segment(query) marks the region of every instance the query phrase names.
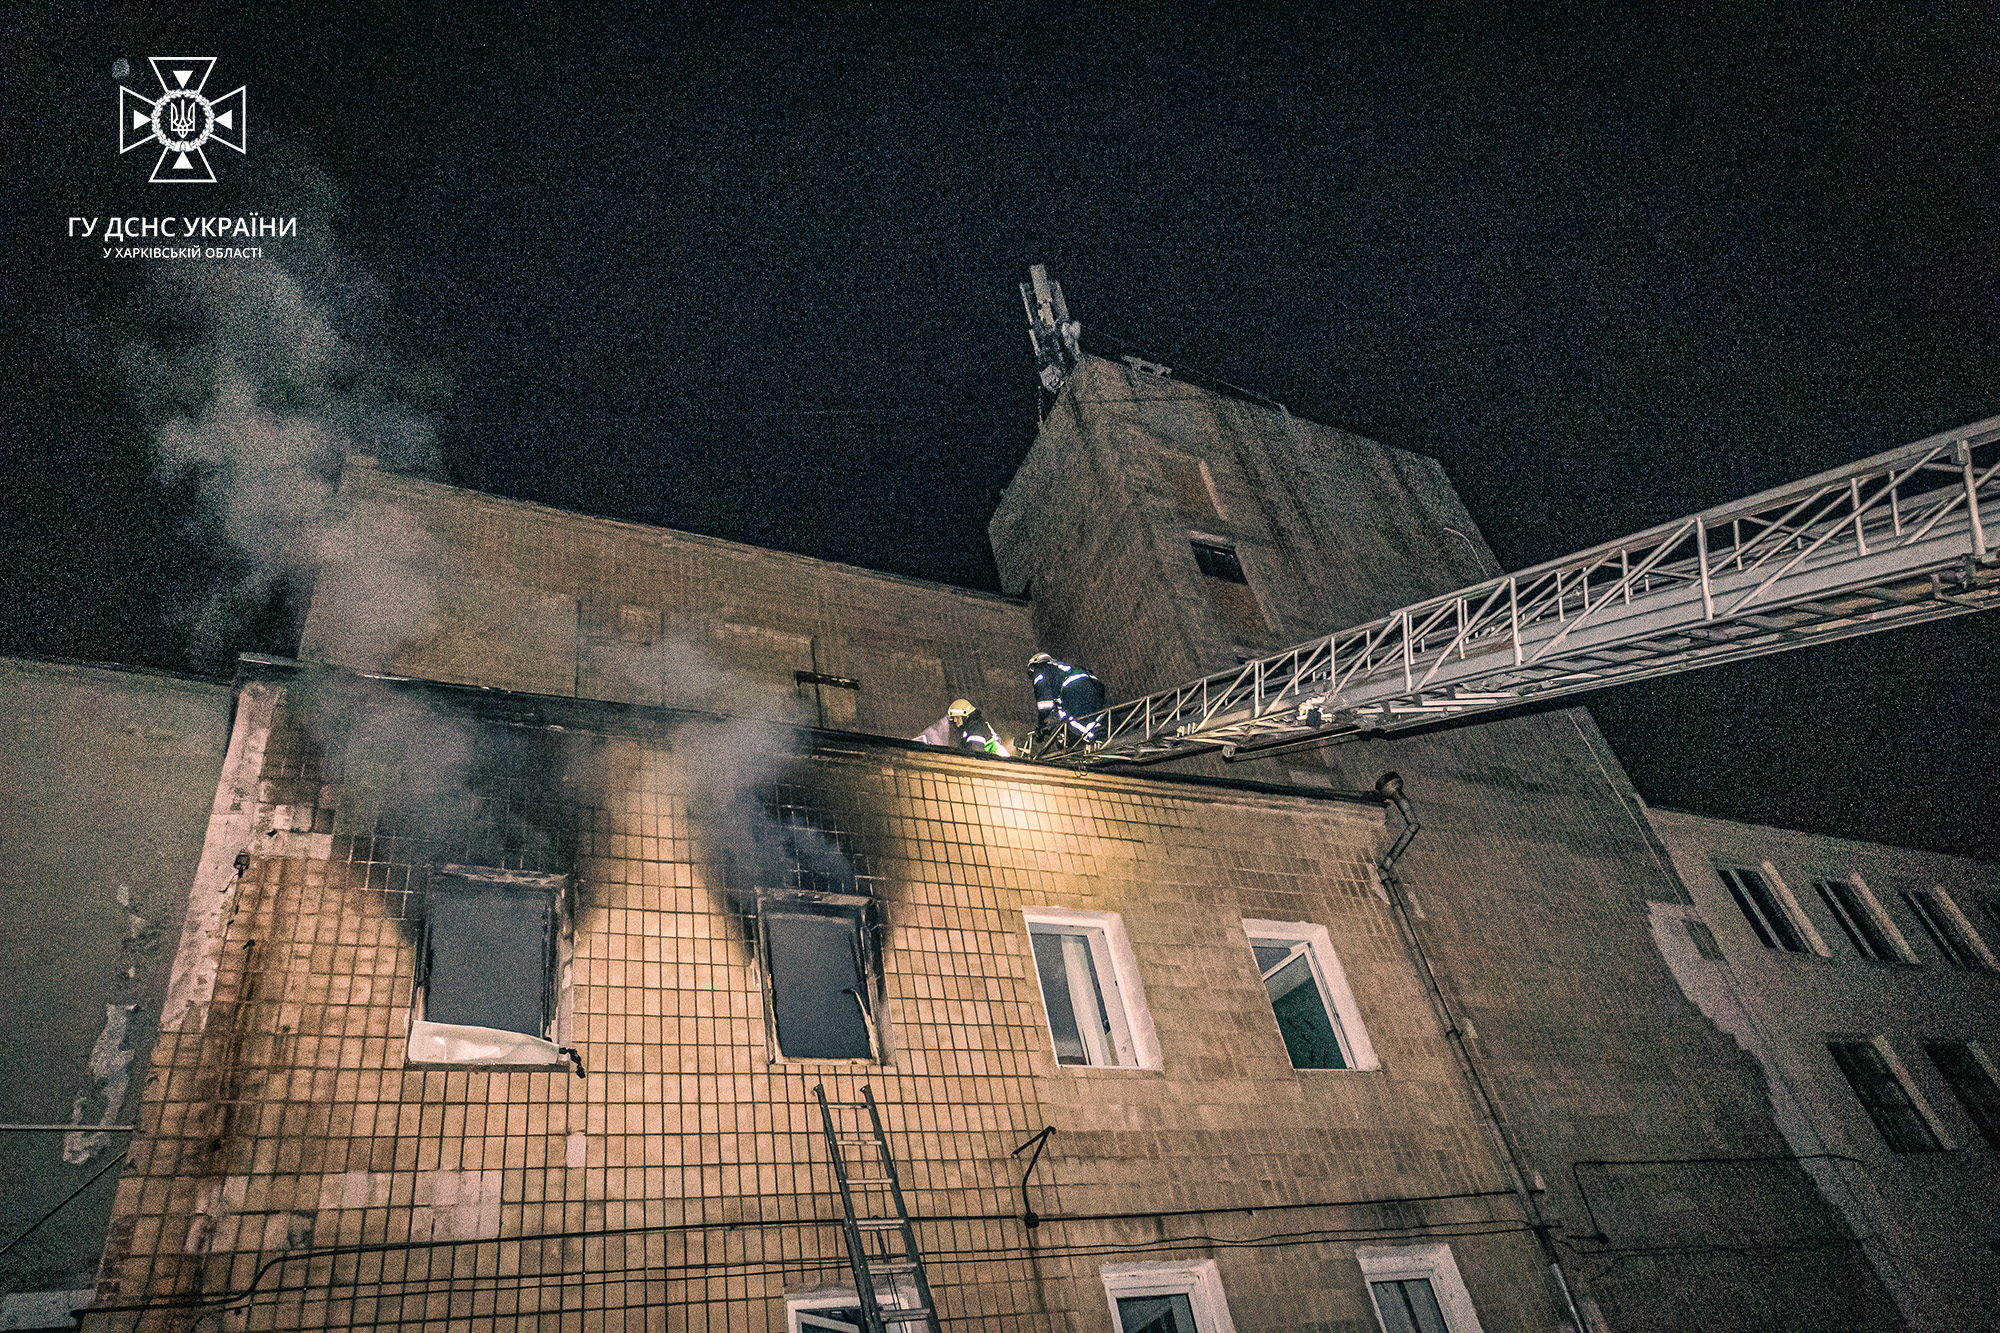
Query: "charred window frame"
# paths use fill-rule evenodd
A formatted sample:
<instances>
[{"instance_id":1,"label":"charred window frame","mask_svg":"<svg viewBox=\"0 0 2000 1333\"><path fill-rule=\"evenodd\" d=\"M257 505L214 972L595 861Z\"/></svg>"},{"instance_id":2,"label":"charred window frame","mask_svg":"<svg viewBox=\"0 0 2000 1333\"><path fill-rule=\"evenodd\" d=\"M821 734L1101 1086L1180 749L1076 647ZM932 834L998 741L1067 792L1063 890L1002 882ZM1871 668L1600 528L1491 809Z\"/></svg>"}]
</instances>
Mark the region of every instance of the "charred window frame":
<instances>
[{"instance_id":1,"label":"charred window frame","mask_svg":"<svg viewBox=\"0 0 2000 1333\"><path fill-rule=\"evenodd\" d=\"M455 865L434 868L428 878L419 933L408 1062L423 1065L502 1065L549 1069L566 1068L563 1050L574 1045L571 987L574 947L574 894L569 876Z\"/></svg>"},{"instance_id":2,"label":"charred window frame","mask_svg":"<svg viewBox=\"0 0 2000 1333\"><path fill-rule=\"evenodd\" d=\"M767 892L757 896L757 948L766 1006L768 1052L773 1063L792 1061L886 1063L886 1049L878 1016L883 1009L878 933L873 900L860 895L812 892Z\"/></svg>"}]
</instances>

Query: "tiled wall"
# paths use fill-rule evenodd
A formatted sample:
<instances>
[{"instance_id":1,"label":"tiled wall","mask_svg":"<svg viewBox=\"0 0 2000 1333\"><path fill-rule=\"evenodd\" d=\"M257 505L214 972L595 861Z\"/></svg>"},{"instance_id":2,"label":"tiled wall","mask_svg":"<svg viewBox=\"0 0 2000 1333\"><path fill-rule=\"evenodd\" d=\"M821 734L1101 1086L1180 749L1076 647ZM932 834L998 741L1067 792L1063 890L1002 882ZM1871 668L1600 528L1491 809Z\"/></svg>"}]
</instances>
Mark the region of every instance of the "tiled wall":
<instances>
[{"instance_id":1,"label":"tiled wall","mask_svg":"<svg viewBox=\"0 0 2000 1333\"><path fill-rule=\"evenodd\" d=\"M487 1317L512 1327L782 1328L785 1293L847 1278L813 1086L846 1100L868 1083L882 1108L948 1327L1105 1329L1101 1263L1213 1254L1241 1330L1372 1327L1353 1244L1449 1234L1490 1329L1548 1323L1544 1279L1372 877L1381 814L1362 805L1073 775L941 754L857 750L771 757L741 806L718 796L706 740L687 730L637 737L477 725L483 777L411 811L395 792L447 786L410 770L414 751L351 735L337 755L307 737L297 705L281 710L267 745L258 821L207 1008L163 1041L131 1173L120 1186L104 1304L260 1291L204 1327L380 1326ZM404 1069L403 1051L426 864L479 861L575 872L581 889L573 999L587 1075ZM729 821L782 799L839 839L879 906L891 1065L771 1062L745 924L716 861ZM1020 909L1030 905L1121 912L1164 1052L1160 1070L1063 1069L1054 1063ZM1368 1072L1292 1071L1240 928L1242 917L1316 921L1331 932L1384 1068ZM1030 1187L1040 1229L1021 1226L1018 1145L1049 1124L1058 1127ZM169 1313L121 1310L93 1327L169 1326Z\"/></svg>"}]
</instances>

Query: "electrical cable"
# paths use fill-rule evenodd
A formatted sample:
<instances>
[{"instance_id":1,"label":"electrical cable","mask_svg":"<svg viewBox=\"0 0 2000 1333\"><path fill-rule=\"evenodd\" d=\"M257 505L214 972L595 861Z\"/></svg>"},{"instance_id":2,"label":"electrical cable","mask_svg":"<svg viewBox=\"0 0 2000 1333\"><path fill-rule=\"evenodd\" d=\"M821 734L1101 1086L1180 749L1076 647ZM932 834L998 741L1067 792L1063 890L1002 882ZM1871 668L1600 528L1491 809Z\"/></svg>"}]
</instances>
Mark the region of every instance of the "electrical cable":
<instances>
[{"instance_id":1,"label":"electrical cable","mask_svg":"<svg viewBox=\"0 0 2000 1333\"><path fill-rule=\"evenodd\" d=\"M127 1160L125 1153L115 1155L97 1172L5 1245L0 1247L0 1256L3 1256L111 1170Z\"/></svg>"},{"instance_id":2,"label":"electrical cable","mask_svg":"<svg viewBox=\"0 0 2000 1333\"><path fill-rule=\"evenodd\" d=\"M539 1242L810 1227L838 1228L840 1219L816 1218L767 1222L702 1223L550 1233L528 1236L329 1247L266 1259L243 1290L93 1307L90 1314L229 1306L284 1294L399 1283L514 1282L604 1284L636 1272L728 1272L746 1275L845 1267L845 1260L795 1260L754 1266L750 1261L703 1261L674 1265L637 1265L573 1275L525 1273L409 1278L354 1279L261 1286L266 1273L281 1265L484 1245L522 1245ZM1529 1232L1531 1228L1523 1221L1501 1218L1397 1226L1331 1227L1239 1238L1219 1237L1201 1233L1127 1245L1115 1242L1083 1242L1067 1245L1008 1245L925 1251L926 1264L960 1264L1010 1256L1087 1258L1108 1255L1171 1252L1205 1248L1268 1248L1411 1236L1475 1237ZM1136 1213L1043 1217L1043 1226L1060 1221L1155 1221L1185 1213ZM911 1218L917 1224L1019 1220L1012 1214ZM1465 1195L1413 1196L1408 1201L1486 1197L1513 1191L1486 1191ZM1256 1209L1192 1210L1192 1215L1260 1211ZM1338 1206L1309 1205L1277 1205L1269 1209ZM1371 1204L1404 1202L1400 1200L1368 1200Z\"/></svg>"}]
</instances>

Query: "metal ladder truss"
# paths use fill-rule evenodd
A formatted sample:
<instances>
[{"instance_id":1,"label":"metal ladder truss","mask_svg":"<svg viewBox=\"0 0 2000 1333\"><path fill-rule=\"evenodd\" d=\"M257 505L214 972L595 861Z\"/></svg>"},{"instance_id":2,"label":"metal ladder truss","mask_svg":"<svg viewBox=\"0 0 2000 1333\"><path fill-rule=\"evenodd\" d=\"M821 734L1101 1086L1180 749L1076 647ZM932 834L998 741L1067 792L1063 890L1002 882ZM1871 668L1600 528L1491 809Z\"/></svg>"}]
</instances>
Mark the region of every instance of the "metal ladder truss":
<instances>
[{"instance_id":1,"label":"metal ladder truss","mask_svg":"<svg viewBox=\"0 0 2000 1333\"><path fill-rule=\"evenodd\" d=\"M862 1085L860 1102L829 1101L823 1084L814 1089L843 1208L843 1229L863 1323L867 1333L896 1333L909 1328L941 1333L934 1301L880 1115L869 1086ZM858 1174L846 1150L857 1149L862 1162Z\"/></svg>"},{"instance_id":2,"label":"metal ladder truss","mask_svg":"<svg viewBox=\"0 0 2000 1333\"><path fill-rule=\"evenodd\" d=\"M1164 760L1220 749L1230 758L1302 742L1337 741L1388 732L2000 606L2000 575L1991 534L2000 526L2000 417L1994 417L1528 569L1482 582L1215 675L1106 709L1096 745L1066 745L1061 735L1035 750L1035 759L1081 767Z\"/></svg>"}]
</instances>

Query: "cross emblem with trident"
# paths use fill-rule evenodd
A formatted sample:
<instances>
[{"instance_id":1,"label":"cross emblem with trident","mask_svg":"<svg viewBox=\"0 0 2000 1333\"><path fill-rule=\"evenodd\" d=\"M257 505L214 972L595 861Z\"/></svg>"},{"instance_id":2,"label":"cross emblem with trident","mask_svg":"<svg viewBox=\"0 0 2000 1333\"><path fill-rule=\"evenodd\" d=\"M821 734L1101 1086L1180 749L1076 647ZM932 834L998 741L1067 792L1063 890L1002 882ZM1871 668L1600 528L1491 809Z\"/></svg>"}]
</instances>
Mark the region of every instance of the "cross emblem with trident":
<instances>
[{"instance_id":1,"label":"cross emblem with trident","mask_svg":"<svg viewBox=\"0 0 2000 1333\"><path fill-rule=\"evenodd\" d=\"M150 178L152 183L216 183L217 178L203 148L213 141L240 153L247 153L247 102L245 85L213 101L202 93L217 57L149 57L149 61L162 90L159 99L149 99L121 84L119 103L119 134L121 155L149 142L159 142L162 151Z\"/></svg>"}]
</instances>

